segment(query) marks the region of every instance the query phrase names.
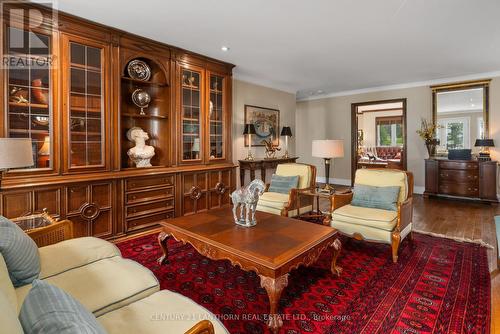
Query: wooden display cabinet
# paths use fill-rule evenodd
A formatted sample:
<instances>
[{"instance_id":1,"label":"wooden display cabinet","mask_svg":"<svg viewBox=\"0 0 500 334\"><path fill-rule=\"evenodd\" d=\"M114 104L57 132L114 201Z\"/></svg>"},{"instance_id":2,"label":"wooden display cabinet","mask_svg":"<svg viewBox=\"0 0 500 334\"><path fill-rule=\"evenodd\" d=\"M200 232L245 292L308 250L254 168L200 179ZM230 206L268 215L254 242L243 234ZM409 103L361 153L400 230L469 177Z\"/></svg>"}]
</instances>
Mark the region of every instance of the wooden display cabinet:
<instances>
[{"instance_id":1,"label":"wooden display cabinet","mask_svg":"<svg viewBox=\"0 0 500 334\"><path fill-rule=\"evenodd\" d=\"M64 172L103 170L110 170L110 142L109 138L110 120L110 96L109 92L110 80L109 66L110 60L110 49L108 44L94 41L84 38L62 34L62 75L68 77L67 81L62 79L63 111L64 154Z\"/></svg>"},{"instance_id":2,"label":"wooden display cabinet","mask_svg":"<svg viewBox=\"0 0 500 334\"><path fill-rule=\"evenodd\" d=\"M170 132L169 116L170 114L170 91L168 83L169 71L169 63L151 56L146 57L142 53L123 48L121 50L121 97L120 110L121 116L120 120L121 124L121 168L135 168L134 163L128 158L127 151L135 145L127 139L127 131L134 127L139 127L148 133L149 139L146 144L155 147L155 155L151 160L152 167L165 167L170 165ZM130 77L127 68L129 62L136 59L144 61L151 68L151 78L147 81L141 81ZM132 102L132 94L138 89L146 91L151 96L151 101L148 106L144 110L144 115L141 115L141 109Z\"/></svg>"},{"instance_id":3,"label":"wooden display cabinet","mask_svg":"<svg viewBox=\"0 0 500 334\"><path fill-rule=\"evenodd\" d=\"M175 216L191 214L230 205L229 195L235 186L235 167L231 159L231 94L233 65L59 12L56 20L52 20L53 11L33 3L10 3L3 7L2 55L8 55L14 59L35 59L47 61L47 66L12 67L0 72L3 111L0 115L0 135L7 137L32 138L35 166L10 171L3 177L0 192L0 214L10 218L39 213L45 208L56 217L73 221L75 237L92 236L110 239L156 227L160 222ZM136 168L126 153L135 145L126 138L127 131L134 127L141 127L151 138L145 142L156 149L151 168ZM147 82L129 76L127 66L134 58L144 61L152 72ZM140 88L150 95L151 101L142 114L132 100L132 93ZM38 48L28 43L19 48L8 43L11 36L20 36L28 41L41 40L46 47ZM30 25L29 11L34 7L44 16L42 25Z\"/></svg>"}]
</instances>

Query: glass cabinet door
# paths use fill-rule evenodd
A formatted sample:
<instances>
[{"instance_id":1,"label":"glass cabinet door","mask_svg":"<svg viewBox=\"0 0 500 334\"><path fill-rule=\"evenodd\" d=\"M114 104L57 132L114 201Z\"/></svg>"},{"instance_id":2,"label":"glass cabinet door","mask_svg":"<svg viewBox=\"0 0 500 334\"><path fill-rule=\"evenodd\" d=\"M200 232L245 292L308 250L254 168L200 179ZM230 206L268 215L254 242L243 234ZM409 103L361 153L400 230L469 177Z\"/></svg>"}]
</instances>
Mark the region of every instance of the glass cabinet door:
<instances>
[{"instance_id":1,"label":"glass cabinet door","mask_svg":"<svg viewBox=\"0 0 500 334\"><path fill-rule=\"evenodd\" d=\"M224 125L225 106L224 104L225 92L224 77L217 75L209 74L209 89L210 93L209 108L209 159L221 159L225 158Z\"/></svg>"},{"instance_id":2,"label":"glass cabinet door","mask_svg":"<svg viewBox=\"0 0 500 334\"><path fill-rule=\"evenodd\" d=\"M6 35L7 39L5 52L9 59L7 74L7 86L8 102L6 108L6 137L17 138L31 138L33 155L34 165L27 168L53 168L52 141L52 131L53 127L51 95L51 38L46 35L11 27L7 27Z\"/></svg>"},{"instance_id":3,"label":"glass cabinet door","mask_svg":"<svg viewBox=\"0 0 500 334\"><path fill-rule=\"evenodd\" d=\"M69 69L68 73L69 97L68 103L69 115L68 125L69 145L68 160L69 168L88 167L98 167L104 165L104 132L103 128L105 124L103 78L103 48L91 46L76 42L69 41Z\"/></svg>"},{"instance_id":4,"label":"glass cabinet door","mask_svg":"<svg viewBox=\"0 0 500 334\"><path fill-rule=\"evenodd\" d=\"M201 136L202 116L202 92L201 88L202 80L202 72L182 68L181 87L181 109L182 153L182 161L193 161L202 159L202 154L201 149L203 145Z\"/></svg>"}]
</instances>

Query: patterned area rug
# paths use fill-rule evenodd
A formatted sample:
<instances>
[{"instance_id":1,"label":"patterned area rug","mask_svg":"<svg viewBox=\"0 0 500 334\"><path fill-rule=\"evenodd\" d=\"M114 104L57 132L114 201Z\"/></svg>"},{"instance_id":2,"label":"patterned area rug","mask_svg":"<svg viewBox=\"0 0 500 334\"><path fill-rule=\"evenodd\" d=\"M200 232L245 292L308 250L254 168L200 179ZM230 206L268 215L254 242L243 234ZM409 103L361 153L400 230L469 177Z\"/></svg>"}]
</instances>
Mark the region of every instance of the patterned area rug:
<instances>
[{"instance_id":1,"label":"patterned area rug","mask_svg":"<svg viewBox=\"0 0 500 334\"><path fill-rule=\"evenodd\" d=\"M392 264L389 246L343 239L343 249L338 261L344 270L340 278L332 276L329 270L331 254L324 252L314 267L300 268L292 272L288 286L283 293L280 302L280 309L284 318L284 325L280 333L440 333L490 333L490 280L485 247L415 233L414 241L405 240L402 244L398 264ZM137 261L152 270L161 282L161 288L176 291L192 299L210 310L219 317L231 333L269 333L265 323L265 315L269 309L267 294L259 285L259 279L254 272L245 272L225 261L213 261L200 255L191 246L169 240L169 264L160 267L156 262L161 253L154 234L119 243L123 256Z\"/></svg>"}]
</instances>

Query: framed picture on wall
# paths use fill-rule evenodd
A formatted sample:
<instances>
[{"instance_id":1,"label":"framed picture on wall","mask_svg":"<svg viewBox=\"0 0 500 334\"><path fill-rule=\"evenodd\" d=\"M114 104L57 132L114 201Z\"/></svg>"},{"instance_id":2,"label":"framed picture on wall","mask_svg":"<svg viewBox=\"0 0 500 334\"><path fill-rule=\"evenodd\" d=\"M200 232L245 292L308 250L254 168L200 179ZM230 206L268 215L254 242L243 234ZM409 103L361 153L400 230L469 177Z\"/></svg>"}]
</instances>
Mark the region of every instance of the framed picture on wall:
<instances>
[{"instance_id":1,"label":"framed picture on wall","mask_svg":"<svg viewBox=\"0 0 500 334\"><path fill-rule=\"evenodd\" d=\"M256 131L256 135L252 135L252 146L265 146L262 141L271 139L274 145L279 145L279 110L268 108L249 105L245 105L245 124L249 123L254 125ZM245 146L249 146L248 140L248 136L245 136Z\"/></svg>"}]
</instances>

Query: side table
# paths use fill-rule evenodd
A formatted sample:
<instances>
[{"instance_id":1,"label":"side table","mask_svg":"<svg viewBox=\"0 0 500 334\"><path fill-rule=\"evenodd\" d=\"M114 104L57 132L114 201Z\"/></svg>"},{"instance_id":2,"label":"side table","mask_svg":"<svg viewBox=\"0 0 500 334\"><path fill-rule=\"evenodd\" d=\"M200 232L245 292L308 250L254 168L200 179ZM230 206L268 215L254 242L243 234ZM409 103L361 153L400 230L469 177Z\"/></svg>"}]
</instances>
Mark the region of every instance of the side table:
<instances>
[{"instance_id":1,"label":"side table","mask_svg":"<svg viewBox=\"0 0 500 334\"><path fill-rule=\"evenodd\" d=\"M48 246L65 240L73 238L73 226L70 220L59 221L52 218L45 209L43 213L20 217L12 219L11 220L15 223L29 236L34 240L38 247Z\"/></svg>"},{"instance_id":2,"label":"side table","mask_svg":"<svg viewBox=\"0 0 500 334\"><path fill-rule=\"evenodd\" d=\"M337 191L330 193L321 192L317 189L312 190L308 189L298 190L297 201L297 208L302 208L301 207L301 197L306 196L313 197L312 211L306 212L301 214L299 209L297 213L297 218L305 220L314 221L321 221L323 225L330 225L331 218L331 214L334 210L335 204L335 195L340 194L346 194L351 193L351 190L349 189ZM328 211L322 211L320 208L320 200L321 198L329 200L329 206Z\"/></svg>"}]
</instances>

